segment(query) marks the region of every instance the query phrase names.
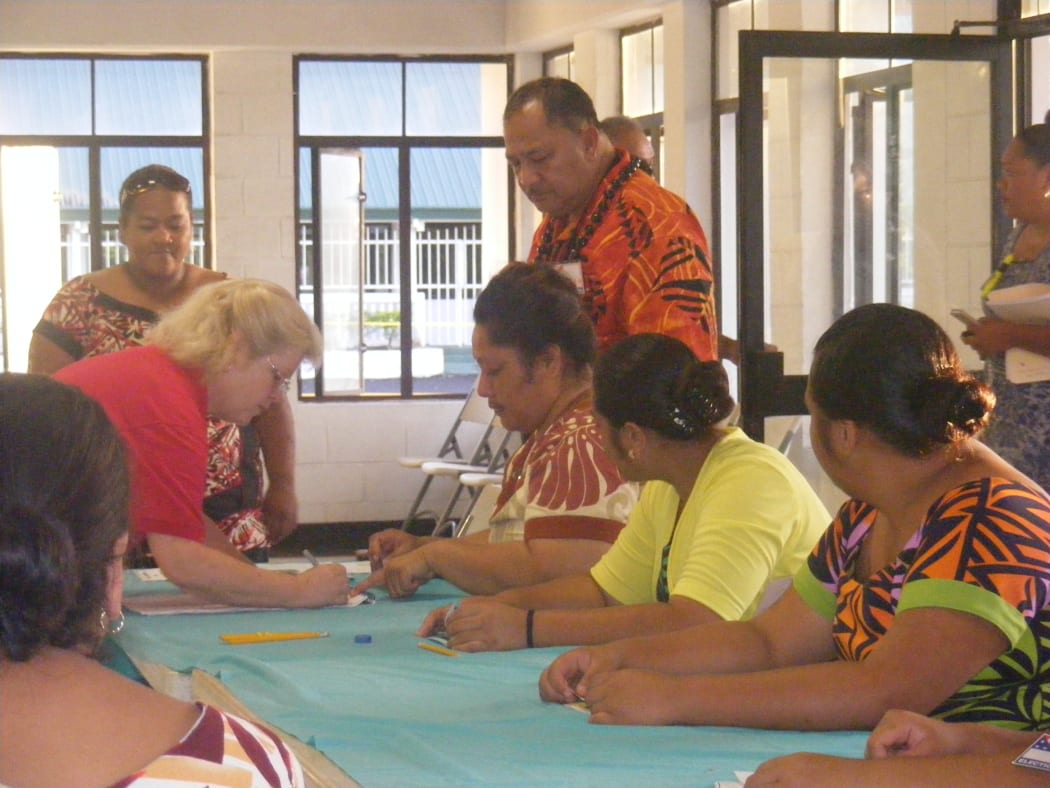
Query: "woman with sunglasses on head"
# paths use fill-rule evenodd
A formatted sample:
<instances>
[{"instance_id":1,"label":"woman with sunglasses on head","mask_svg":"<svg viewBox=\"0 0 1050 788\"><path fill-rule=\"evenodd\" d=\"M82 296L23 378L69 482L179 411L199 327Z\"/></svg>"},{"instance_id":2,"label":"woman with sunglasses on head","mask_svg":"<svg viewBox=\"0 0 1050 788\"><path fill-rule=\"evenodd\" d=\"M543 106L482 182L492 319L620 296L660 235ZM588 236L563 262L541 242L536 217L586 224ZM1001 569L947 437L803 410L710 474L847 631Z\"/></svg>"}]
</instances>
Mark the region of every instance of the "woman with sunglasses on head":
<instances>
[{"instance_id":1,"label":"woman with sunglasses on head","mask_svg":"<svg viewBox=\"0 0 1050 788\"><path fill-rule=\"evenodd\" d=\"M59 289L36 328L30 347L29 372L50 374L77 360L138 345L153 324L200 287L225 279L227 275L188 263L193 231L190 183L185 177L165 166L154 164L136 170L125 179L120 192L119 235L128 252L128 262L75 278ZM297 507L294 485L294 447L291 408L284 397L250 424L242 427L215 419L208 425L211 453L205 509L214 541L223 538L209 523L215 523L236 547L253 555L263 554L266 547L288 535L297 525ZM260 454L265 457L268 484L264 499L261 494L262 466Z\"/></svg>"},{"instance_id":2,"label":"woman with sunglasses on head","mask_svg":"<svg viewBox=\"0 0 1050 788\"><path fill-rule=\"evenodd\" d=\"M347 573L341 564L324 564L296 576L259 569L224 541L208 545L202 509L208 460L207 416L245 425L286 395L289 379L305 358L316 361L322 353L321 334L291 294L271 282L245 279L220 282L202 287L159 321L146 338L146 345L84 359L58 370L53 377L79 388L101 404L127 444L132 472L131 551L145 543L158 566L172 583L205 599L238 606L279 607L316 607L344 603L348 595Z\"/></svg>"},{"instance_id":3,"label":"woman with sunglasses on head","mask_svg":"<svg viewBox=\"0 0 1050 788\"><path fill-rule=\"evenodd\" d=\"M528 647L599 643L639 634L673 631L708 622L749 618L759 609L770 586L777 589L797 571L825 527L829 516L814 491L790 461L774 448L750 440L739 428L725 425L735 406L721 362L700 362L686 344L667 335L644 333L627 337L599 355L594 376L594 407L603 447L627 480L645 483L640 499L609 551L586 571L484 597L468 598L451 613L445 607L430 613L418 634L424 637L444 628L452 647L466 651L507 650Z\"/></svg>"},{"instance_id":4,"label":"woman with sunglasses on head","mask_svg":"<svg viewBox=\"0 0 1050 788\"><path fill-rule=\"evenodd\" d=\"M17 788L64 788L68 786L209 785L215 788L299 788L305 784L299 762L272 732L206 705L179 701L135 683L100 665L93 656L105 636L121 627L122 558L128 541L128 472L122 442L100 406L81 393L44 376L0 373L0 532L0 784Z\"/></svg>"},{"instance_id":5,"label":"woman with sunglasses on head","mask_svg":"<svg viewBox=\"0 0 1050 788\"><path fill-rule=\"evenodd\" d=\"M541 697L557 703L585 696L594 722L610 724L694 724L806 730L871 729L888 709L900 708L955 721L978 721L1031 730L1048 726L1050 708L1044 688L1050 674L1050 497L977 439L992 413L994 394L964 370L949 337L932 319L918 312L886 303L857 307L836 321L817 342L806 394L814 453L830 478L849 496L786 592L771 608L747 622L720 622L671 633L571 651L557 658L540 678Z\"/></svg>"}]
</instances>

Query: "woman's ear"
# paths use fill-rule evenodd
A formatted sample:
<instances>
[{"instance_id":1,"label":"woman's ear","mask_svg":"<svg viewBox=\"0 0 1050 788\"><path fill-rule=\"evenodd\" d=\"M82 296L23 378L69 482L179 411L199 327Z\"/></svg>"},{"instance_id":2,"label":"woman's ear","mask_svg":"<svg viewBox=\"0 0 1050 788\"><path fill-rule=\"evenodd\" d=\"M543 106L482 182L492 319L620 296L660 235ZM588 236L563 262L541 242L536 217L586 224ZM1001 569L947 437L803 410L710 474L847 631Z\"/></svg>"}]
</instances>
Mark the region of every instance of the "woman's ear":
<instances>
[{"instance_id":1,"label":"woman's ear","mask_svg":"<svg viewBox=\"0 0 1050 788\"><path fill-rule=\"evenodd\" d=\"M844 454L849 454L856 450L860 441L860 434L858 426L853 420L837 420L831 424L831 436L835 444L835 448Z\"/></svg>"},{"instance_id":2,"label":"woman's ear","mask_svg":"<svg viewBox=\"0 0 1050 788\"><path fill-rule=\"evenodd\" d=\"M107 585L105 603L105 610L108 617L112 620L117 620L120 616L122 605L123 581L123 559L128 547L129 536L125 534L117 540L113 547L113 557L107 569Z\"/></svg>"},{"instance_id":3,"label":"woman's ear","mask_svg":"<svg viewBox=\"0 0 1050 788\"><path fill-rule=\"evenodd\" d=\"M647 436L645 431L637 424L633 422L627 422L619 429L619 437L625 454L633 460L637 458L643 454L647 445Z\"/></svg>"}]
</instances>

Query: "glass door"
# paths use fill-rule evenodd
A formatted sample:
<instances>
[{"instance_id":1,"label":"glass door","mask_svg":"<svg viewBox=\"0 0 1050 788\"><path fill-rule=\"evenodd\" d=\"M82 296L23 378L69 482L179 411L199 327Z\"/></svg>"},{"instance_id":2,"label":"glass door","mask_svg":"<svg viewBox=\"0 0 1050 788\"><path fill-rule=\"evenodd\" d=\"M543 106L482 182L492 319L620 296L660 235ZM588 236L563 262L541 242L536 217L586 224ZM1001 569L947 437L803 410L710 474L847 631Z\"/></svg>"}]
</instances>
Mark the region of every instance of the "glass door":
<instances>
[{"instance_id":1,"label":"glass door","mask_svg":"<svg viewBox=\"0 0 1050 788\"><path fill-rule=\"evenodd\" d=\"M741 345L740 394L743 426L752 437L777 444L802 434L797 416L805 413L803 396L814 343L841 313L863 303L886 300L923 310L957 335L948 311L955 306L976 310L980 282L986 278L1007 226L994 195L999 156L1011 133L1010 42L987 36L930 36L751 31L741 33L737 163L738 320Z\"/></svg>"}]
</instances>

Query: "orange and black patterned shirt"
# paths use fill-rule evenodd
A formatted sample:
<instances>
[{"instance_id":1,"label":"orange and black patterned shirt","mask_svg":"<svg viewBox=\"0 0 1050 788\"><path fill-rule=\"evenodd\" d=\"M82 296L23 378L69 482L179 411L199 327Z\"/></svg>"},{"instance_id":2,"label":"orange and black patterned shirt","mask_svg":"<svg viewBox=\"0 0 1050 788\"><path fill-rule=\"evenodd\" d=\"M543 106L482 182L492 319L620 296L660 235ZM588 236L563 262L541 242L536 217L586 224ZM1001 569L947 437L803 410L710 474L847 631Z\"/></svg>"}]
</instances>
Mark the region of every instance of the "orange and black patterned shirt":
<instances>
[{"instance_id":1,"label":"orange and black patterned shirt","mask_svg":"<svg viewBox=\"0 0 1050 788\"><path fill-rule=\"evenodd\" d=\"M649 332L671 335L687 344L701 361L718 358L718 333L712 265L706 236L698 219L684 201L651 178L625 153L619 150L617 159L598 187L590 205L575 224L545 216L534 236L529 261L561 264L579 262L582 275L582 297L594 323L601 350L631 335Z\"/></svg>"},{"instance_id":2,"label":"orange and black patterned shirt","mask_svg":"<svg viewBox=\"0 0 1050 788\"><path fill-rule=\"evenodd\" d=\"M833 621L833 637L841 660L862 661L875 650L898 612L921 607L938 607L967 612L996 626L1010 642L1007 650L931 713L950 721L981 721L1019 729L1050 729L1050 538L1050 500L1036 488L1001 478L987 478L969 482L946 493L928 510L927 517L894 561L862 582L854 577L855 562L876 518L877 510L860 500L847 500L795 579L795 588L812 609ZM965 644L945 644L944 649L965 648Z\"/></svg>"}]
</instances>

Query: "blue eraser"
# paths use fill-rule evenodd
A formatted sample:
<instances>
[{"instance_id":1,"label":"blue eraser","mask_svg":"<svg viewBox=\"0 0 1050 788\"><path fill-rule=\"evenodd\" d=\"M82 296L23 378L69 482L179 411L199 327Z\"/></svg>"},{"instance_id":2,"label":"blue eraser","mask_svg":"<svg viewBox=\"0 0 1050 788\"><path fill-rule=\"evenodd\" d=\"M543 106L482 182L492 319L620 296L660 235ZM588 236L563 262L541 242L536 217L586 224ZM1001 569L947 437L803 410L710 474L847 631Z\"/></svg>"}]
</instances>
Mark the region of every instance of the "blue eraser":
<instances>
[{"instance_id":1,"label":"blue eraser","mask_svg":"<svg viewBox=\"0 0 1050 788\"><path fill-rule=\"evenodd\" d=\"M372 641L372 636L369 634L359 634L354 636L354 642L357 644L370 644Z\"/></svg>"}]
</instances>

